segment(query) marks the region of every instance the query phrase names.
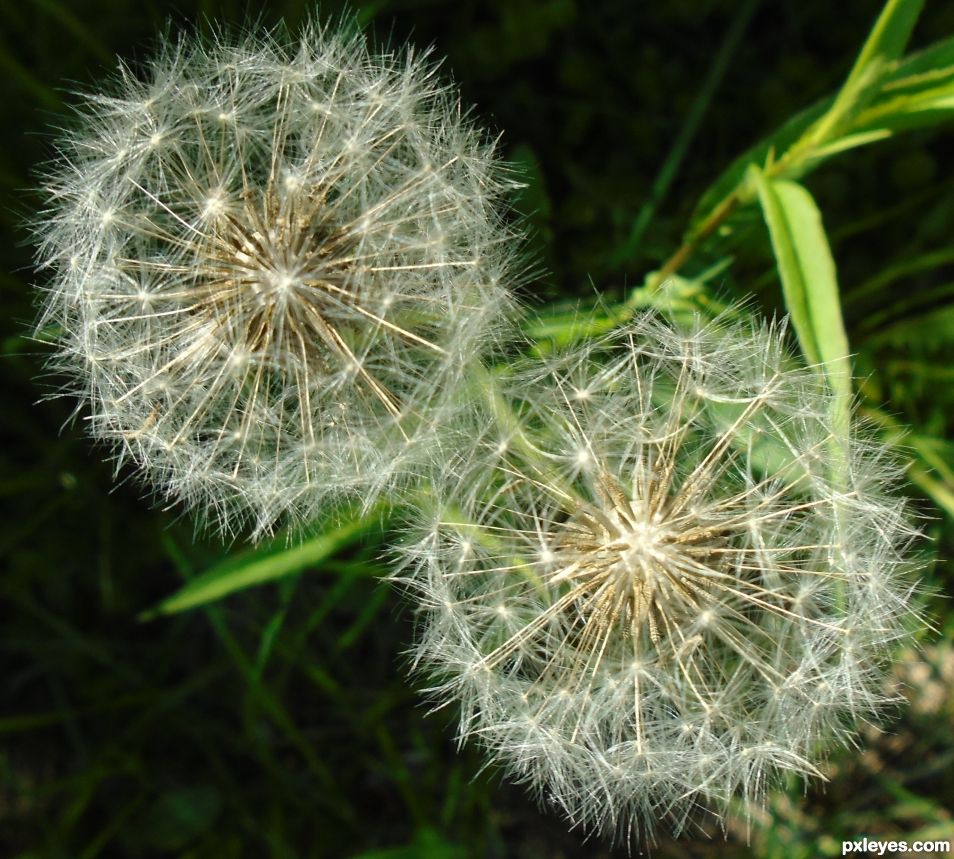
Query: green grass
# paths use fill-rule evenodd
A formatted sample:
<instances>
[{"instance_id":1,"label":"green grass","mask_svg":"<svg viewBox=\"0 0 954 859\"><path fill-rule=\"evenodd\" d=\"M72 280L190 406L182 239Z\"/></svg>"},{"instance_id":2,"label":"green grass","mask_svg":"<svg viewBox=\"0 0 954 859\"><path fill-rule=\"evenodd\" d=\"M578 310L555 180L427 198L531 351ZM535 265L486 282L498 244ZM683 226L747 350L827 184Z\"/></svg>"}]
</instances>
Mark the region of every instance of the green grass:
<instances>
[{"instance_id":1,"label":"green grass","mask_svg":"<svg viewBox=\"0 0 954 859\"><path fill-rule=\"evenodd\" d=\"M244 3L209 0L38 0L0 3L0 77L2 81L0 345L0 544L3 626L0 635L0 854L18 859L320 857L449 859L453 857L601 857L626 855L596 840L586 841L516 787L483 769L479 749L454 747L452 710L428 715L401 656L413 636L414 611L383 583L388 535L374 518L327 551L275 560L204 538L175 510L154 509L126 470L115 478L64 400L46 398L58 381L40 375L45 346L29 339L35 274L23 224L38 204L30 173L50 152L47 128L68 122L70 91L94 85L115 56L143 57L157 30L198 20L240 21ZM503 151L527 168L520 206L535 232L531 247L548 269L525 289L528 301L624 300L680 246L697 202L737 155L842 84L881 6L876 2L742 3L726 0L634 4L629 0L377 0L352 3L375 37L433 45L482 122L503 131ZM925 126L838 156L801 179L824 216L862 403L889 442L901 438L914 465L907 490L928 519L922 576L940 594L952 588L954 480L954 298L952 124ZM896 715L884 734L866 734L867 751L835 754L827 786L794 783L749 820L742 810L724 835L701 818L703 836L657 846L658 856L839 856L841 840L861 837L954 838L954 608L936 597L929 602L939 632L923 666L901 661L913 704ZM755 205L738 210L679 270L709 302L750 298L752 312L781 313L785 303L761 214ZM179 613L140 619L186 584L218 586L234 570L259 583ZM929 3L913 34L914 49L954 35L954 8ZM310 5L273 1L262 19L300 21ZM730 258L705 285L692 279Z\"/></svg>"}]
</instances>

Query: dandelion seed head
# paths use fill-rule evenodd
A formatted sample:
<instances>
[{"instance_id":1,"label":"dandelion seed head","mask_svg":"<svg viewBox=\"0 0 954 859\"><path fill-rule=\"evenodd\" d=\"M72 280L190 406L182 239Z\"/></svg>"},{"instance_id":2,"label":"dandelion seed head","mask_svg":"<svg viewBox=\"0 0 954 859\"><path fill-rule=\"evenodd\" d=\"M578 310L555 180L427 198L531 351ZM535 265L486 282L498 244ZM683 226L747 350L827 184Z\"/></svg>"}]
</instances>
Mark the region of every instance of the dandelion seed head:
<instances>
[{"instance_id":1,"label":"dandelion seed head","mask_svg":"<svg viewBox=\"0 0 954 859\"><path fill-rule=\"evenodd\" d=\"M460 738L478 741L502 767L581 826L613 834L650 836L655 828L684 829L700 805L721 816L736 799L757 802L789 772L815 777L825 748L851 741L854 721L875 718L885 704L886 660L915 621L905 552L914 535L901 499L892 494L893 470L880 448L856 430L849 439L836 432L829 394L815 371L800 368L785 347L782 327L720 320L677 327L647 314L604 340L572 349L547 362L515 369L502 392L520 426L503 451L491 431L435 476L438 517L405 546L405 565L397 577L423 597L422 627L413 655L438 700L456 699L461 708ZM473 551L450 564L446 549L465 535ZM459 660L486 670L463 675L454 670ZM455 606L441 615L425 608L444 599Z\"/></svg>"},{"instance_id":2,"label":"dandelion seed head","mask_svg":"<svg viewBox=\"0 0 954 859\"><path fill-rule=\"evenodd\" d=\"M111 86L83 98L75 128L64 135L45 179L48 204L35 225L40 266L50 274L38 325L61 334L52 367L73 377L70 391L86 401L93 435L114 445L117 462L133 461L160 495L182 501L226 532L249 525L256 538L282 524L309 521L325 503L356 497L368 504L384 486L394 486L435 439L466 363L492 343L513 315L512 283L520 244L504 220L503 197L516 185L496 157L493 146L460 110L454 90L438 81L433 63L410 50L375 54L353 27L311 23L297 36L280 29L264 35L167 40L137 74L123 65Z\"/></svg>"}]
</instances>

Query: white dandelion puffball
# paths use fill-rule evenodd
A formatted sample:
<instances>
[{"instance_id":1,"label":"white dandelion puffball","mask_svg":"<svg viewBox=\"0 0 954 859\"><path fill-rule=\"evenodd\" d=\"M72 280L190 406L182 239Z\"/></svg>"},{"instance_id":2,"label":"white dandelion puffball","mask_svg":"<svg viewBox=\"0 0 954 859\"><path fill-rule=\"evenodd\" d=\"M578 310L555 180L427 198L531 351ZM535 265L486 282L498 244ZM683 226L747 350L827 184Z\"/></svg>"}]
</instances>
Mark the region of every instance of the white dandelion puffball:
<instances>
[{"instance_id":1,"label":"white dandelion puffball","mask_svg":"<svg viewBox=\"0 0 954 859\"><path fill-rule=\"evenodd\" d=\"M510 403L509 416L436 477L434 507L421 514L396 578L412 588L422 608L414 666L429 677L434 702L460 704L460 740L474 738L509 773L585 828L625 837L651 837L655 826L679 833L698 805L721 817L733 800L756 801L788 772L815 776L827 744L850 741L855 721L875 716L884 703L885 663L915 619L904 553L915 533L907 522L903 501L889 493L897 472L877 445L834 433L830 398L815 371L797 367L784 345L783 327L719 320L676 328L650 314L598 343L516 371L499 396Z\"/></svg>"},{"instance_id":2,"label":"white dandelion puffball","mask_svg":"<svg viewBox=\"0 0 954 859\"><path fill-rule=\"evenodd\" d=\"M431 439L469 361L496 337L514 306L507 287L515 260L515 233L503 220L501 196L515 185L494 155L494 146L461 112L456 93L436 79L434 65L410 52L374 54L360 35L311 23L297 39L283 31L234 39L186 37L163 46L138 74L123 66L108 92L84 96L75 128L65 133L45 181L48 203L36 226L40 263L51 273L38 326L58 343L54 367L72 375L71 391L87 402L90 433L113 444L119 461L133 460L159 495L188 504L227 532L248 525L258 537L287 522L309 521L324 502L353 496L366 501L414 466L416 453Z\"/></svg>"}]
</instances>

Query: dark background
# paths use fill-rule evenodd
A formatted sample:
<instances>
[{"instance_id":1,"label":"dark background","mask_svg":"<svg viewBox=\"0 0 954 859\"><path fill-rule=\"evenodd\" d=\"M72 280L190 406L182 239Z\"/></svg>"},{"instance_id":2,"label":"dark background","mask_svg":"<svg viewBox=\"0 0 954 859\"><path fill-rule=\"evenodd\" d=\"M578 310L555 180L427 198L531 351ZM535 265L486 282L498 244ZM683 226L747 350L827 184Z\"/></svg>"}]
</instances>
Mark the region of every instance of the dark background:
<instances>
[{"instance_id":1,"label":"dark background","mask_svg":"<svg viewBox=\"0 0 954 859\"><path fill-rule=\"evenodd\" d=\"M428 716L402 665L414 620L395 592L376 582L385 535L374 532L322 568L171 619L140 623L136 616L233 549L197 534L177 510L153 510L125 471L118 482L63 400L41 400L56 381L39 379L44 352L30 337L35 274L26 223L39 204L30 173L50 152L50 128L69 123L71 91L89 89L123 59L147 58L158 30L246 20L244 3L143 0L32 0L0 4L0 541L0 855L28 859L127 857L577 857L618 855L597 839L586 842L524 792L482 769L478 750L453 746L453 711ZM870 0L665 0L371 0L351 4L377 42L430 44L482 124L502 134L502 152L522 169L527 186L515 205L533 229L528 256L544 271L523 288L531 304L592 297L621 298L676 248L697 199L732 158L800 109L837 88L881 7ZM947 460L953 415L954 315L926 327L892 309L896 295L931 295L954 274L951 134L921 131L833 162L807 180L825 216L842 285L849 336L869 395L917 433L943 442L937 454ZM868 752L835 755L827 788L793 784L752 817L731 821L727 840L701 816L699 836L657 846L658 856L837 856L842 839L922 834L953 838L951 608L933 607L941 634L921 662L902 659L899 672L918 692L915 706L894 718L886 735L867 731ZM755 227L731 249L736 263L713 287L725 297L749 297L767 313L781 307L769 246ZM954 4L930 1L914 35L915 48L954 34ZM913 504L936 517L926 526L941 557L953 558L950 521L912 488ZM271 2L260 19L296 27L313 7L306 2ZM950 564L925 568L932 587L950 590ZM697 273L713 260L702 253L683 272ZM930 253L941 254L934 266L905 265ZM896 337L871 337L901 319ZM342 4L325 2L321 16L338 15ZM932 371L911 373L912 355Z\"/></svg>"}]
</instances>

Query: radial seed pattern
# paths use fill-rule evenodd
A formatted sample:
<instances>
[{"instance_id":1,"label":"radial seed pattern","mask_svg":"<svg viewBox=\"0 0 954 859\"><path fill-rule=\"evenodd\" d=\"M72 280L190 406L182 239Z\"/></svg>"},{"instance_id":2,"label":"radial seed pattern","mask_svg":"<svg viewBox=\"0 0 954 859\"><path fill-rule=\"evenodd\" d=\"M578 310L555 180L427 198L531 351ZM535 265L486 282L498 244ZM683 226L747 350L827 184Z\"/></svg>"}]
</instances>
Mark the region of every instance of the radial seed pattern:
<instances>
[{"instance_id":1,"label":"radial seed pattern","mask_svg":"<svg viewBox=\"0 0 954 859\"><path fill-rule=\"evenodd\" d=\"M440 475L434 513L420 522L400 576L424 603L415 664L432 679L435 702L460 701L462 738L476 737L504 767L583 826L623 834L650 833L660 822L679 832L697 804L721 814L735 796L755 800L786 771L815 776L825 744L849 741L856 720L873 716L882 704L885 660L912 617L902 555L912 536L900 501L885 492L893 473L874 446L836 436L829 416L830 400L813 372L794 368L778 330L724 321L680 330L646 316L617 336L554 360L545 372L531 366L517 373L503 396L513 408L506 435L497 430Z\"/></svg>"},{"instance_id":2,"label":"radial seed pattern","mask_svg":"<svg viewBox=\"0 0 954 859\"><path fill-rule=\"evenodd\" d=\"M77 128L65 136L47 182L50 205L37 227L41 263L52 272L39 327L59 340L55 367L73 374L75 392L88 402L91 433L117 444L118 459L133 458L160 494L186 502L230 532L249 520L257 537L285 521L310 520L327 500L356 495L367 503L409 470L446 415L464 367L493 339L513 307L507 283L513 272L515 234L501 222L500 196L512 186L483 136L462 116L454 94L436 80L433 66L409 53L373 55L361 37L310 25L298 40L280 32L243 41L182 39L145 64L140 77L123 67L111 94L86 96Z\"/></svg>"}]
</instances>

